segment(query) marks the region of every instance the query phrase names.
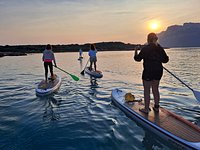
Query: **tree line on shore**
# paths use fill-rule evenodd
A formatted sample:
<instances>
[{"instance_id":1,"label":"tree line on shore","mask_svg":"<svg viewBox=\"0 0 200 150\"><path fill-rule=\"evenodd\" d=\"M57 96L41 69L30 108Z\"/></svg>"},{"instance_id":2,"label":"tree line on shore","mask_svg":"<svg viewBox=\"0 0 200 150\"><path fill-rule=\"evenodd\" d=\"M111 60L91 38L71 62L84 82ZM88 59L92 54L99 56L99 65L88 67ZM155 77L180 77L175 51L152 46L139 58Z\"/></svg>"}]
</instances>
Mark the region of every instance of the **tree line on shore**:
<instances>
[{"instance_id":1,"label":"tree line on shore","mask_svg":"<svg viewBox=\"0 0 200 150\"><path fill-rule=\"evenodd\" d=\"M9 46L11 45L7 45L3 46L0 46L0 56L13 55L24 55L28 53L42 53L46 46L47 45L15 45ZM114 51L129 50L133 50L137 44L129 44L131 43L126 44L122 42L102 42L98 43L93 43L95 44L98 51ZM81 49L84 51L88 51L90 48L90 43L85 44L81 45L77 44L61 45L52 45L54 53L55 52L78 52L80 48Z\"/></svg>"}]
</instances>

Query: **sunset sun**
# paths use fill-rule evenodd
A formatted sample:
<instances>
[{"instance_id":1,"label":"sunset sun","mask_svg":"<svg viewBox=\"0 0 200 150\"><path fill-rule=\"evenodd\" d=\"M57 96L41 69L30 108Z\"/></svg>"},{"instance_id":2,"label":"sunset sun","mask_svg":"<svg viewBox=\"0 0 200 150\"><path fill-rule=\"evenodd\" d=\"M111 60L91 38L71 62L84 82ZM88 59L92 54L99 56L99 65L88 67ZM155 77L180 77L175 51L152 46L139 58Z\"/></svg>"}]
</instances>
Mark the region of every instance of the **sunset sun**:
<instances>
[{"instance_id":1,"label":"sunset sun","mask_svg":"<svg viewBox=\"0 0 200 150\"><path fill-rule=\"evenodd\" d=\"M157 31L155 30L159 30L160 26L159 22L157 21L151 21L149 24L149 28L152 30Z\"/></svg>"},{"instance_id":2,"label":"sunset sun","mask_svg":"<svg viewBox=\"0 0 200 150\"><path fill-rule=\"evenodd\" d=\"M151 29L155 29L154 30L158 29L158 23L155 22L151 24Z\"/></svg>"}]
</instances>

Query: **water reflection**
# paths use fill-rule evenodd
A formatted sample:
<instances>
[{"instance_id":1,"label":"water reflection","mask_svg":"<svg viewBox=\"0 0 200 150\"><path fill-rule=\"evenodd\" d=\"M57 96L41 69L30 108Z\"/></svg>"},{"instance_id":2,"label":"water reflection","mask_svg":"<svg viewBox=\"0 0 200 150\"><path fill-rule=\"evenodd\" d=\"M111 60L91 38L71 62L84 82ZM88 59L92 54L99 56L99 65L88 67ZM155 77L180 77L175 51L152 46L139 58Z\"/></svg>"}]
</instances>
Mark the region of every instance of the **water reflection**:
<instances>
[{"instance_id":1,"label":"water reflection","mask_svg":"<svg viewBox=\"0 0 200 150\"><path fill-rule=\"evenodd\" d=\"M91 89L90 94L96 96L97 90L95 89L99 87L98 86L97 79L93 77L90 76L90 83L91 83L90 87Z\"/></svg>"},{"instance_id":2,"label":"water reflection","mask_svg":"<svg viewBox=\"0 0 200 150\"><path fill-rule=\"evenodd\" d=\"M95 78L90 76L90 80L91 86L95 87L98 86L97 79Z\"/></svg>"},{"instance_id":3,"label":"water reflection","mask_svg":"<svg viewBox=\"0 0 200 150\"><path fill-rule=\"evenodd\" d=\"M82 59L79 60L80 64L80 69L82 69L83 63Z\"/></svg>"},{"instance_id":4,"label":"water reflection","mask_svg":"<svg viewBox=\"0 0 200 150\"><path fill-rule=\"evenodd\" d=\"M59 101L55 98L52 96L48 97L46 97L45 102L45 108L43 116L43 120L48 120L52 121L61 119L60 118L60 115L57 110L58 110L61 103L61 101Z\"/></svg>"}]
</instances>

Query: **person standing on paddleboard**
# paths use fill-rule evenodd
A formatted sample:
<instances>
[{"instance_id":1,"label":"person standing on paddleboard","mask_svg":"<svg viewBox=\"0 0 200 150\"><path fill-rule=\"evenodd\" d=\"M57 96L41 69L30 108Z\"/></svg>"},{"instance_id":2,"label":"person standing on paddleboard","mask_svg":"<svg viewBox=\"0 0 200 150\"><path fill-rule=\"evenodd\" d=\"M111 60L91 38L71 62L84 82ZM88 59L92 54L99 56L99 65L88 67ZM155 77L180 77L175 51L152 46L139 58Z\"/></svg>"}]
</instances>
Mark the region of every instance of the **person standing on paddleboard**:
<instances>
[{"instance_id":1,"label":"person standing on paddleboard","mask_svg":"<svg viewBox=\"0 0 200 150\"><path fill-rule=\"evenodd\" d=\"M53 67L52 60L54 63L55 67L57 67L55 58L54 54L52 50L52 46L49 44L48 43L44 51L43 52L43 56L42 58L44 63L45 75L45 80L47 83L48 75L48 67L50 70L52 80L53 79L55 78L54 75L53 71Z\"/></svg>"},{"instance_id":2,"label":"person standing on paddleboard","mask_svg":"<svg viewBox=\"0 0 200 150\"><path fill-rule=\"evenodd\" d=\"M160 99L159 88L159 83L161 78L163 74L163 68L162 63L166 63L169 61L169 57L167 55L165 51L157 42L158 38L156 34L154 33L150 33L149 35L148 33L147 39L148 45L147 45L141 49L140 53L138 55L137 49L138 51L138 47L135 48L135 53L134 57L135 61L141 61L143 58L143 66L144 70L143 71L142 76L144 91L144 100L145 106L144 108L140 108L140 111L144 113L148 113L150 110L149 106L150 104L150 90L152 87L152 91L154 99L154 108L153 106L154 111L158 112L159 110L159 103Z\"/></svg>"},{"instance_id":3,"label":"person standing on paddleboard","mask_svg":"<svg viewBox=\"0 0 200 150\"><path fill-rule=\"evenodd\" d=\"M79 50L79 58L80 58L84 57L82 55L83 52L81 48Z\"/></svg>"},{"instance_id":4,"label":"person standing on paddleboard","mask_svg":"<svg viewBox=\"0 0 200 150\"><path fill-rule=\"evenodd\" d=\"M92 44L90 45L90 49L88 53L88 54L90 57L90 65L89 69L92 70L92 66L94 62L94 68L96 72L96 70L97 66L96 68L97 56L96 55L97 51L94 44Z\"/></svg>"}]
</instances>

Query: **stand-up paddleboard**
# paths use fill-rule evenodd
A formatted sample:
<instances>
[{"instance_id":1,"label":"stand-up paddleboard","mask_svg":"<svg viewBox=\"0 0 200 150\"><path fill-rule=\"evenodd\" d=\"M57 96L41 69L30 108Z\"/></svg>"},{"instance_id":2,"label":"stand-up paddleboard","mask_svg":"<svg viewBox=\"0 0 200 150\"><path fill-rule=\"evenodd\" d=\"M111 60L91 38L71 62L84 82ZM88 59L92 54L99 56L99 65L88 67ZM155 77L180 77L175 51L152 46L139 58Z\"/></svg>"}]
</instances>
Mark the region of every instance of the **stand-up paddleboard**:
<instances>
[{"instance_id":1,"label":"stand-up paddleboard","mask_svg":"<svg viewBox=\"0 0 200 150\"><path fill-rule=\"evenodd\" d=\"M38 85L36 88L36 95L41 96L45 96L53 93L57 91L58 91L58 90L61 85L61 77L60 77L57 75L55 75L55 79L53 81L50 77L47 82L46 84L45 81L46 80L42 80Z\"/></svg>"},{"instance_id":2,"label":"stand-up paddleboard","mask_svg":"<svg viewBox=\"0 0 200 150\"><path fill-rule=\"evenodd\" d=\"M85 69L85 73L86 73L91 76L95 78L102 78L103 76L102 72L97 70L97 71L92 70L94 69L90 70L89 67L86 67Z\"/></svg>"},{"instance_id":3,"label":"stand-up paddleboard","mask_svg":"<svg viewBox=\"0 0 200 150\"><path fill-rule=\"evenodd\" d=\"M153 132L157 135L166 140L171 144L178 149L190 149L188 150L195 149L200 149L200 127L181 117L176 114L171 112L168 110L164 108L160 107L159 112L154 112L156 111L152 110L147 114L144 113L139 111L139 108L144 107L144 106L143 102L126 102L125 100L125 96L126 92L118 89L114 89L111 94L113 103L120 109L129 117L137 122L147 129L151 130ZM151 104L151 107L153 107L153 104Z\"/></svg>"}]
</instances>

